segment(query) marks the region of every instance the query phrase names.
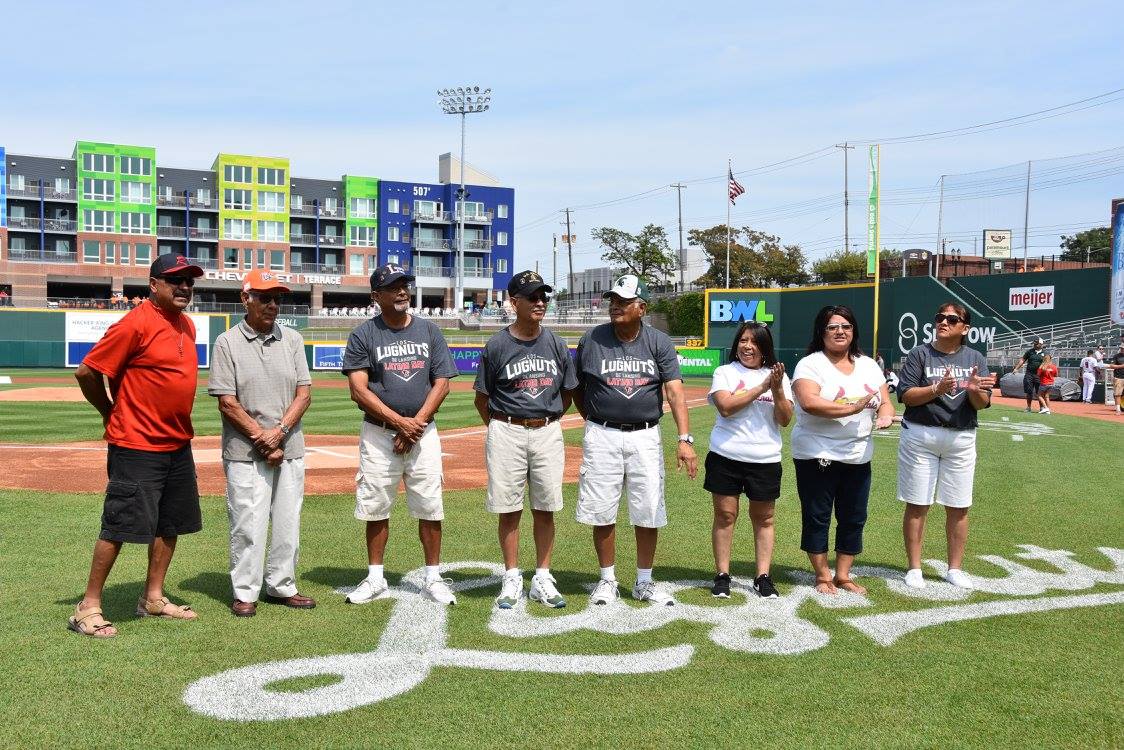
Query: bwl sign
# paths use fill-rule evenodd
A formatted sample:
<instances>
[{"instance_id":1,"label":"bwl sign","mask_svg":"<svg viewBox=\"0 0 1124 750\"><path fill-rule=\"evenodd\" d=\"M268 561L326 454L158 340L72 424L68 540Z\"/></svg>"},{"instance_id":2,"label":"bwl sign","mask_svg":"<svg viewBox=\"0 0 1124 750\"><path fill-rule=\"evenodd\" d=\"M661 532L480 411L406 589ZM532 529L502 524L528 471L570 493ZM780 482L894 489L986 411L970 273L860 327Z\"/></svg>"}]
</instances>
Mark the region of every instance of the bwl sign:
<instances>
[{"instance_id":1,"label":"bwl sign","mask_svg":"<svg viewBox=\"0 0 1124 750\"><path fill-rule=\"evenodd\" d=\"M278 281L284 284L307 284L342 285L342 275L314 274L276 273L273 274ZM242 282L245 278L247 272L205 270L204 277L209 280Z\"/></svg>"}]
</instances>

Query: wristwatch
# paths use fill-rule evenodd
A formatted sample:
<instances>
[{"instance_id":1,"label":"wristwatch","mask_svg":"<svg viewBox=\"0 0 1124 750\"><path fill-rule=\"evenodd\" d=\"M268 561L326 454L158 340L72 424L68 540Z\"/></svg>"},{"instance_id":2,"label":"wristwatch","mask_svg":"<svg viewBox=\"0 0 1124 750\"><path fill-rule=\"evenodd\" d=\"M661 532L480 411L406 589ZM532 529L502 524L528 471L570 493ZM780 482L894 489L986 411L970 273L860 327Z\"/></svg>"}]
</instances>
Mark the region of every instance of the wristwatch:
<instances>
[{"instance_id":1,"label":"wristwatch","mask_svg":"<svg viewBox=\"0 0 1124 750\"><path fill-rule=\"evenodd\" d=\"M283 435L287 437L290 433L292 429L282 422L279 423L279 428Z\"/></svg>"},{"instance_id":2,"label":"wristwatch","mask_svg":"<svg viewBox=\"0 0 1124 750\"><path fill-rule=\"evenodd\" d=\"M693 445L695 441L694 437L690 433L686 434L682 434L678 436L678 442L684 442L690 445Z\"/></svg>"}]
</instances>

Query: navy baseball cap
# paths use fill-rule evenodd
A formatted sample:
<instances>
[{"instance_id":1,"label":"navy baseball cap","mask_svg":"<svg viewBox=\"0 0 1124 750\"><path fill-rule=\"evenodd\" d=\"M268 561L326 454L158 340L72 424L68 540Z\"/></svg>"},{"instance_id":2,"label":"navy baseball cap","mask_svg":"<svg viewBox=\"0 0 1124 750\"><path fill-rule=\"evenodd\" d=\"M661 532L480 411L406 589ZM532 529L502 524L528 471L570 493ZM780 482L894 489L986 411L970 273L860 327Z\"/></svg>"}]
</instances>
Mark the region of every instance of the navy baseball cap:
<instances>
[{"instance_id":1,"label":"navy baseball cap","mask_svg":"<svg viewBox=\"0 0 1124 750\"><path fill-rule=\"evenodd\" d=\"M539 274L532 270L527 270L515 274L509 283L507 287L508 294L512 296L521 296L525 297L530 295L537 291L542 290L548 293L553 293L553 288L547 284Z\"/></svg>"},{"instance_id":2,"label":"navy baseball cap","mask_svg":"<svg viewBox=\"0 0 1124 750\"><path fill-rule=\"evenodd\" d=\"M413 284L416 278L409 273L405 267L392 263L388 263L376 269L372 274L370 278L371 290L376 291L386 287L402 279L406 279L409 284Z\"/></svg>"},{"instance_id":3,"label":"navy baseball cap","mask_svg":"<svg viewBox=\"0 0 1124 750\"><path fill-rule=\"evenodd\" d=\"M150 277L159 277L184 271L188 271L192 276L197 277L204 275L204 271L200 266L192 264L183 254L169 253L157 257L150 267Z\"/></svg>"}]
</instances>

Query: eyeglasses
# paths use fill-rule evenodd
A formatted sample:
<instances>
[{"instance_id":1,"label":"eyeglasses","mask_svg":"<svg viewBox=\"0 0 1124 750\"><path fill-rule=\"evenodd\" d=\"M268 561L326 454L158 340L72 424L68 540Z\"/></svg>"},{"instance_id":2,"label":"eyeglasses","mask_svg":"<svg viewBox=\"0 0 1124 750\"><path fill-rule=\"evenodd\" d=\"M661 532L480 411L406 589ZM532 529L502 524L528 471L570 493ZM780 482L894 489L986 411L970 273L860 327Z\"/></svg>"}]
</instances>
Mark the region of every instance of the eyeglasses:
<instances>
[{"instance_id":1,"label":"eyeglasses","mask_svg":"<svg viewBox=\"0 0 1124 750\"><path fill-rule=\"evenodd\" d=\"M282 297L281 293L269 294L265 294L257 292L251 292L251 296L263 305L276 304L280 305Z\"/></svg>"},{"instance_id":2,"label":"eyeglasses","mask_svg":"<svg viewBox=\"0 0 1124 750\"><path fill-rule=\"evenodd\" d=\"M947 321L948 324L954 326L964 321L961 317L955 314L949 314L937 313L934 318L935 323L939 324Z\"/></svg>"},{"instance_id":3,"label":"eyeglasses","mask_svg":"<svg viewBox=\"0 0 1124 750\"><path fill-rule=\"evenodd\" d=\"M177 287L185 284L189 287L194 287L196 279L192 276L161 276L160 278L166 283L174 287Z\"/></svg>"},{"instance_id":4,"label":"eyeglasses","mask_svg":"<svg viewBox=\"0 0 1124 750\"><path fill-rule=\"evenodd\" d=\"M834 323L826 325L826 331L831 332L841 331L848 332L853 329L853 325L850 323Z\"/></svg>"}]
</instances>

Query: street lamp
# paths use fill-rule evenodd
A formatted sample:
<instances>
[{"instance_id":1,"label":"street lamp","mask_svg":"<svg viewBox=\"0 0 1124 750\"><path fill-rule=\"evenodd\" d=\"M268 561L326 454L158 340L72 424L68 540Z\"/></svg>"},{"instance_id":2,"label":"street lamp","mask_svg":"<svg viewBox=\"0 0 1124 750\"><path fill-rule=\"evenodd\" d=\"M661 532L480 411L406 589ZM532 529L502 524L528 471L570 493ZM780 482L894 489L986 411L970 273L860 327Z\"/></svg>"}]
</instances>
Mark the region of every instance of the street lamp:
<instances>
[{"instance_id":1,"label":"street lamp","mask_svg":"<svg viewBox=\"0 0 1124 750\"><path fill-rule=\"evenodd\" d=\"M463 312L464 280L464 224L465 178L464 174L465 156L465 119L467 114L485 112L490 108L491 89L487 88L482 91L478 85L443 89L437 92L440 105L445 114L461 115L460 188L458 192L458 224L455 303L458 310L458 316Z\"/></svg>"}]
</instances>

